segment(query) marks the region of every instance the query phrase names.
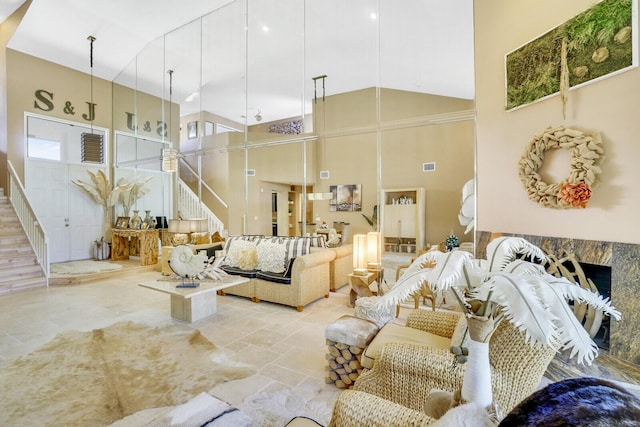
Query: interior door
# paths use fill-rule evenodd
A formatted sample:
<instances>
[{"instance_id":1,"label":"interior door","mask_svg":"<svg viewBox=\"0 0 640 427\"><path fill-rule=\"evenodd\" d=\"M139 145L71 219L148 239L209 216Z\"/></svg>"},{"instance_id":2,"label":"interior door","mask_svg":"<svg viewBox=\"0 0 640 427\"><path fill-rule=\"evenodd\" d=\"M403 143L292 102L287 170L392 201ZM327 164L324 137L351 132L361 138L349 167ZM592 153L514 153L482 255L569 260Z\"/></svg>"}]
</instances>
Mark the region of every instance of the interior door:
<instances>
[{"instance_id":1,"label":"interior door","mask_svg":"<svg viewBox=\"0 0 640 427\"><path fill-rule=\"evenodd\" d=\"M91 258L93 242L101 236L103 213L101 207L81 190L71 183L71 179L89 180L86 166L76 165L70 165L65 163L27 159L25 166L25 189L29 199L48 237L50 262L54 263Z\"/></svg>"}]
</instances>

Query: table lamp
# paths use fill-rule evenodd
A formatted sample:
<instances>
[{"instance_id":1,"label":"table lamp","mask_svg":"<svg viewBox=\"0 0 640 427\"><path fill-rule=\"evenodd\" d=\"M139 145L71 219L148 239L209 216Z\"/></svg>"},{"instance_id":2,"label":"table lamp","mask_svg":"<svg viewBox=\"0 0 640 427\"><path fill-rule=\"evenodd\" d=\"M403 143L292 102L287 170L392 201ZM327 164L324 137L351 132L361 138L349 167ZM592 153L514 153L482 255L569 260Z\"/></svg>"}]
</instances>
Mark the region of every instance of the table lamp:
<instances>
[{"instance_id":1,"label":"table lamp","mask_svg":"<svg viewBox=\"0 0 640 427\"><path fill-rule=\"evenodd\" d=\"M357 234L353 236L353 273L357 275L365 275L368 273L367 266L367 236L363 234Z\"/></svg>"},{"instance_id":2,"label":"table lamp","mask_svg":"<svg viewBox=\"0 0 640 427\"><path fill-rule=\"evenodd\" d=\"M382 237L380 232L369 232L366 237L367 243L367 268L378 270L381 266L381 259Z\"/></svg>"},{"instance_id":3,"label":"table lamp","mask_svg":"<svg viewBox=\"0 0 640 427\"><path fill-rule=\"evenodd\" d=\"M172 245L176 246L188 244L190 241L191 224L189 220L169 220L169 224L168 231L174 234L171 239Z\"/></svg>"}]
</instances>

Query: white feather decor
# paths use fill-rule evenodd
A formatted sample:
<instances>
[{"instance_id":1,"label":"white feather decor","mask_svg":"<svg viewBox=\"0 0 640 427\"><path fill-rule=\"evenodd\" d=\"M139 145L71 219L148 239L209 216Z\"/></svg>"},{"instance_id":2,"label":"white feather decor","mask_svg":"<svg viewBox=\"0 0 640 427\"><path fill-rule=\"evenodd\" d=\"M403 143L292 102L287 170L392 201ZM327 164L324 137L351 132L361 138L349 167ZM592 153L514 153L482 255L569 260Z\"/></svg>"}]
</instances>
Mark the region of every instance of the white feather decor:
<instances>
[{"instance_id":1,"label":"white feather decor","mask_svg":"<svg viewBox=\"0 0 640 427\"><path fill-rule=\"evenodd\" d=\"M620 312L613 307L609 300L564 278L558 278L546 272L543 266L534 261L544 262L547 258L541 249L522 238L510 237L500 237L487 244L487 260L471 259L471 255L464 251L442 252L430 251L417 258L404 273L393 288L369 304L383 310L404 300L426 284L435 292L451 289L468 317L483 318L492 318L496 327L504 318L525 334L525 339L533 346L548 346L556 350L571 350L570 357L576 357L577 362L591 364L598 354L598 348L574 314L569 301L588 305L617 320L621 318ZM520 259L523 255L529 258Z\"/></svg>"},{"instance_id":2,"label":"white feather decor","mask_svg":"<svg viewBox=\"0 0 640 427\"><path fill-rule=\"evenodd\" d=\"M179 276L183 278L194 278L204 271L208 260L207 256L203 254L193 254L192 249L185 245L181 245L175 247L171 252L168 262L171 269Z\"/></svg>"}]
</instances>

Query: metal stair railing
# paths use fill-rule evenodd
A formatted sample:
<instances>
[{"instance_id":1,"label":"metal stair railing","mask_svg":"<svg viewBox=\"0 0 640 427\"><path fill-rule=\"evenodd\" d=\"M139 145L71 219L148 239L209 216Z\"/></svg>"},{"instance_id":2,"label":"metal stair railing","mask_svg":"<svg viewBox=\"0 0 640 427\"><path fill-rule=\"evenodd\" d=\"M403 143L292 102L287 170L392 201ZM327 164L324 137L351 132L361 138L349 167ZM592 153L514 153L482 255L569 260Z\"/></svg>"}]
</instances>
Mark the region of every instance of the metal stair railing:
<instances>
[{"instance_id":1,"label":"metal stair railing","mask_svg":"<svg viewBox=\"0 0 640 427\"><path fill-rule=\"evenodd\" d=\"M29 202L24 188L11 162L7 160L8 168L8 198L14 209L31 245L36 255L39 264L45 276L47 288L49 285L50 270L48 238L34 210Z\"/></svg>"}]
</instances>

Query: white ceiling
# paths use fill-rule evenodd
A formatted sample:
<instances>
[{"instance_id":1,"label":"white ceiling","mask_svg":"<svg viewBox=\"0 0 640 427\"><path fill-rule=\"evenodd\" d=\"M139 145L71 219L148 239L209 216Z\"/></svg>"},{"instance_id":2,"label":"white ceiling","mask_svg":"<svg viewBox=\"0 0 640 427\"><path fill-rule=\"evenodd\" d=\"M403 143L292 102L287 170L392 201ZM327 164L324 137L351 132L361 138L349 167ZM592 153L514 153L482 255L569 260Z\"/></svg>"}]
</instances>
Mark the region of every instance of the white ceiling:
<instances>
[{"instance_id":1,"label":"white ceiling","mask_svg":"<svg viewBox=\"0 0 640 427\"><path fill-rule=\"evenodd\" d=\"M93 74L98 77L129 84L134 68L132 62L143 49L145 61L157 64L152 71L155 77L144 77L140 60L137 65L137 88L148 87L146 91L166 97L166 76L162 69L174 69L174 101L180 102L182 114L206 110L240 122L243 115L252 116L260 109L265 121L299 115L301 107L301 93L305 94L305 111L313 95L313 83L310 77L326 74L326 95L376 86L470 99L474 98L473 45L473 0L284 0L254 0L233 2L229 0L32 0L32 4L8 45L12 49L84 72L90 72L88 35L95 36ZM248 46L251 60L246 66L244 60L198 64L200 29L219 40L224 37L226 42L216 44L215 58L232 57ZM21 4L24 0L0 0L0 22ZM160 42L153 40L219 8L218 13L193 24ZM231 18L244 10L248 3L249 20ZM199 102L186 103L183 99L198 90ZM239 29L239 23L248 27L247 40ZM219 101L227 98L242 98L236 103ZM216 100L215 106L206 104L211 98ZM246 96L238 96L238 89L247 92ZM261 30L264 25L269 27L268 33ZM194 69L203 69L201 77Z\"/></svg>"}]
</instances>

